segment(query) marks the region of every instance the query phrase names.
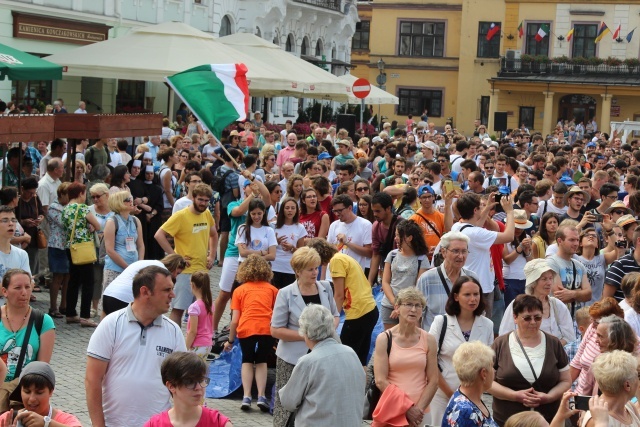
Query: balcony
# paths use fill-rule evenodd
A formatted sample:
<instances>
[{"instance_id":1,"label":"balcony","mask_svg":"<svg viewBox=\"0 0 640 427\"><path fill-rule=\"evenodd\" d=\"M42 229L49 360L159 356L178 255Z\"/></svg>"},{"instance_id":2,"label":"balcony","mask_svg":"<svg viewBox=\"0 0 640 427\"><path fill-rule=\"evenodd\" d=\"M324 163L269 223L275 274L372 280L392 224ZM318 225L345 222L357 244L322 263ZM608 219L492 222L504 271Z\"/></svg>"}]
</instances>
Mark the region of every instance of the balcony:
<instances>
[{"instance_id":1,"label":"balcony","mask_svg":"<svg viewBox=\"0 0 640 427\"><path fill-rule=\"evenodd\" d=\"M335 11L341 12L341 0L293 0L294 2L299 3L305 4Z\"/></svg>"},{"instance_id":2,"label":"balcony","mask_svg":"<svg viewBox=\"0 0 640 427\"><path fill-rule=\"evenodd\" d=\"M554 76L571 76L584 75L610 77L617 76L640 77L640 61L636 58L631 58L624 60L620 60L616 58L569 58L565 57L559 58L550 58L539 56L535 57L531 57L523 55L520 59L504 58L500 58L500 70L497 77L533 77L537 75Z\"/></svg>"}]
</instances>

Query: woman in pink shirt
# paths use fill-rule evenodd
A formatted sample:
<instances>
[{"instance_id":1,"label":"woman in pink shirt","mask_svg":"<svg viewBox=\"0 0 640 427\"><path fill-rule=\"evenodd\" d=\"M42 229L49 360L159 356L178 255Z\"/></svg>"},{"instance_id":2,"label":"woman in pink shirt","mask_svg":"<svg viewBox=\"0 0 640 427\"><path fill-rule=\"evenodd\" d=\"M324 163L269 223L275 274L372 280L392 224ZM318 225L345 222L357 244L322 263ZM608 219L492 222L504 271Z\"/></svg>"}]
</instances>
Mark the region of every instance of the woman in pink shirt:
<instances>
[{"instance_id":1,"label":"woman in pink shirt","mask_svg":"<svg viewBox=\"0 0 640 427\"><path fill-rule=\"evenodd\" d=\"M209 383L207 375L207 364L193 352L175 352L165 358L161 366L161 373L162 381L171 393L174 406L169 410L153 416L143 427L172 427L176 425L195 425L199 427L234 427L228 418L218 411L200 405L204 398L205 390Z\"/></svg>"}]
</instances>

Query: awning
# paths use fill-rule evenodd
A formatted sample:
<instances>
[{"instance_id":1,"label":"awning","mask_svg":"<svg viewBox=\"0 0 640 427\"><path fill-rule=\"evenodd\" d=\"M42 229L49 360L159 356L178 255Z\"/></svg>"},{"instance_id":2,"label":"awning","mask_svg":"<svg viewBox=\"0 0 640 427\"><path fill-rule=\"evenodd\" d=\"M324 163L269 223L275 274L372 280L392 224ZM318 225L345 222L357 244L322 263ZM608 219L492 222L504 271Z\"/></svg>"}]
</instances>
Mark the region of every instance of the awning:
<instances>
[{"instance_id":1,"label":"awning","mask_svg":"<svg viewBox=\"0 0 640 427\"><path fill-rule=\"evenodd\" d=\"M11 80L61 80L63 67L25 52L0 44L0 80L4 80L7 76Z\"/></svg>"},{"instance_id":2,"label":"awning","mask_svg":"<svg viewBox=\"0 0 640 427\"><path fill-rule=\"evenodd\" d=\"M305 55L301 55L301 59L302 59L308 62L316 64L326 64L340 66L351 68L355 67L355 65L336 59L334 59L330 61L326 61L318 58L314 56Z\"/></svg>"},{"instance_id":3,"label":"awning","mask_svg":"<svg viewBox=\"0 0 640 427\"><path fill-rule=\"evenodd\" d=\"M399 104L399 98L373 85L371 85L371 91L369 95L364 99L366 104L371 104L375 105L384 104ZM357 77L349 74L348 74L338 77L345 82L351 88L353 84L357 79ZM357 98L350 92L348 103L352 104L360 104L361 100Z\"/></svg>"}]
</instances>

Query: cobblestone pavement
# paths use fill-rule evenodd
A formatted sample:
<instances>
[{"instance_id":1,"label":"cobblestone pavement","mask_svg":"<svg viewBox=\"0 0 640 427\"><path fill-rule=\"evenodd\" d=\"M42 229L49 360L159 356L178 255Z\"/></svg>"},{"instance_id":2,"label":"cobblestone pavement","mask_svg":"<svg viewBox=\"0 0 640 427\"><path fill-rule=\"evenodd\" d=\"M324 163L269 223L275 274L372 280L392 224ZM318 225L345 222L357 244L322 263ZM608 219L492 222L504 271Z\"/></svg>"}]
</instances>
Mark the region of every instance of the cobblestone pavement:
<instances>
[{"instance_id":1,"label":"cobblestone pavement","mask_svg":"<svg viewBox=\"0 0 640 427\"><path fill-rule=\"evenodd\" d=\"M52 399L54 406L58 407L77 416L84 426L90 426L90 420L86 404L84 382L86 363L86 350L89 339L94 329L81 327L77 324L67 325L64 319L55 319L57 338L51 363L56 374L56 388ZM267 413L263 413L253 404L251 412L244 412L239 409L242 398L242 393L240 389L227 399L205 399L208 406L219 410L231 419L236 427L253 427L272 426L272 416ZM32 305L46 312L49 306L49 292L44 288L42 293L36 293L37 301ZM217 294L221 268L215 266L210 273L214 300ZM229 321L228 309L221 321L221 325L226 325ZM268 395L274 376L272 371L269 376ZM363 422L363 426L368 426L369 422Z\"/></svg>"}]
</instances>

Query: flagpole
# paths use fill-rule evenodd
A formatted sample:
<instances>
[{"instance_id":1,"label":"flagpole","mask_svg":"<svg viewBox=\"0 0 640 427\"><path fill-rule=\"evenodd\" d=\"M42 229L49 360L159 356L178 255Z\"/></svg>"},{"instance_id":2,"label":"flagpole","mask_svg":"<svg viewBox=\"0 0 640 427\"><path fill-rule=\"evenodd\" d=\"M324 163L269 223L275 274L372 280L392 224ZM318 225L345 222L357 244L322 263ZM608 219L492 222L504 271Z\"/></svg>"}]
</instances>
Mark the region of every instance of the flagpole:
<instances>
[{"instance_id":1,"label":"flagpole","mask_svg":"<svg viewBox=\"0 0 640 427\"><path fill-rule=\"evenodd\" d=\"M240 166L235 159L236 158L233 158L228 151L217 137L212 133L211 134L219 145L227 155L232 161L235 164L236 168L240 169Z\"/></svg>"}]
</instances>

